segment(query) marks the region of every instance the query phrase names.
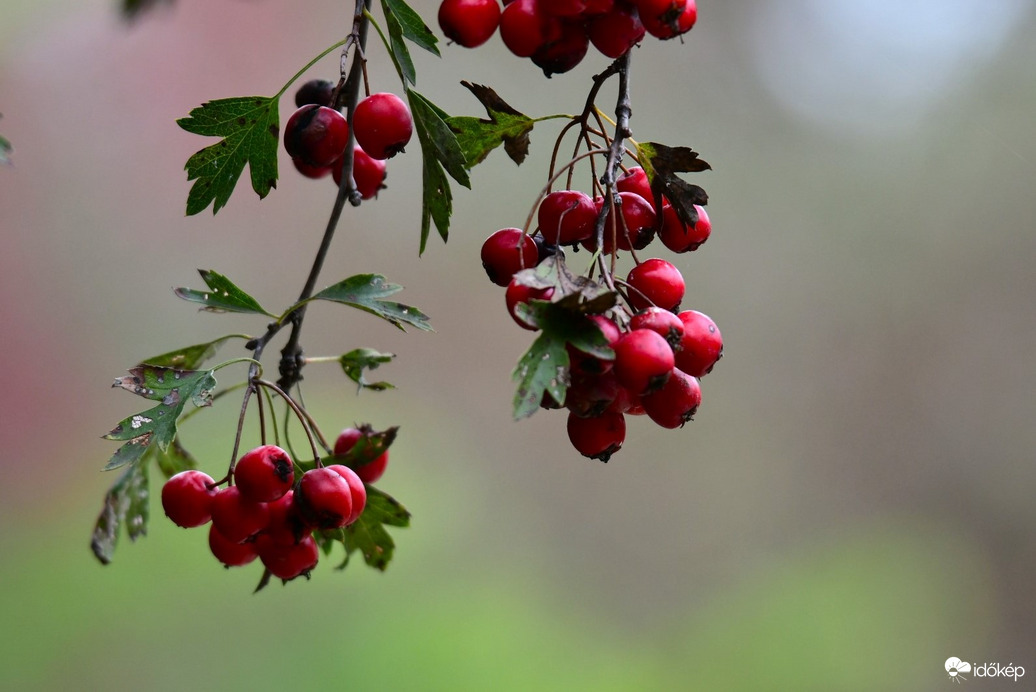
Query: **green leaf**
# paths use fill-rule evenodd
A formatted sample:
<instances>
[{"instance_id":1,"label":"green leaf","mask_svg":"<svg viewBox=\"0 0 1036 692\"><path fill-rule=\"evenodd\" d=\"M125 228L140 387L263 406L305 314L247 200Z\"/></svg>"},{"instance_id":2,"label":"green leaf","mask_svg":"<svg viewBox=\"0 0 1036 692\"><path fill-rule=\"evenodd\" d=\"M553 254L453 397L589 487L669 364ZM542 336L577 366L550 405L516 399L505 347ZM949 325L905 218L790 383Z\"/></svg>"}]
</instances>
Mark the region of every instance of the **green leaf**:
<instances>
[{"instance_id":1,"label":"green leaf","mask_svg":"<svg viewBox=\"0 0 1036 692\"><path fill-rule=\"evenodd\" d=\"M367 348L358 348L340 356L339 361L346 375L352 380L357 383L359 387L378 391L394 388L389 382L370 382L365 378L364 371L377 369L381 364L390 362L394 358L394 354L383 353Z\"/></svg>"},{"instance_id":2,"label":"green leaf","mask_svg":"<svg viewBox=\"0 0 1036 692\"><path fill-rule=\"evenodd\" d=\"M382 431L375 431L370 425L364 424L357 427L363 433L351 448L343 454L333 456L321 462L327 464L341 464L356 469L376 460L386 452L395 440L398 432L398 426L394 426Z\"/></svg>"},{"instance_id":3,"label":"green leaf","mask_svg":"<svg viewBox=\"0 0 1036 692\"><path fill-rule=\"evenodd\" d=\"M214 100L192 110L187 118L178 119L177 124L186 131L199 135L224 137L219 142L199 151L189 158L185 166L189 180L196 180L189 193L186 212L188 216L197 214L212 204L214 214L226 205L245 166L249 165L253 190L263 199L277 185L277 152L279 133L278 99L274 97L260 97L254 96Z\"/></svg>"},{"instance_id":4,"label":"green leaf","mask_svg":"<svg viewBox=\"0 0 1036 692\"><path fill-rule=\"evenodd\" d=\"M348 556L357 550L361 552L367 565L381 571L386 569L393 556L395 544L384 525L409 526L410 513L392 497L367 485L368 501L363 513L358 520L344 529L341 538L347 553L346 562L342 564L343 569L348 561Z\"/></svg>"},{"instance_id":5,"label":"green leaf","mask_svg":"<svg viewBox=\"0 0 1036 692\"><path fill-rule=\"evenodd\" d=\"M403 0L382 0L382 6L386 15L392 14L400 26L403 36L434 55L438 57L440 53L437 47L438 39L433 32L417 13Z\"/></svg>"},{"instance_id":6,"label":"green leaf","mask_svg":"<svg viewBox=\"0 0 1036 692\"><path fill-rule=\"evenodd\" d=\"M146 365L181 368L182 369L195 369L212 357L223 343L231 339L238 338L249 339L246 335L235 334L224 336L212 341L181 348L142 360L141 364Z\"/></svg>"},{"instance_id":7,"label":"green leaf","mask_svg":"<svg viewBox=\"0 0 1036 692\"><path fill-rule=\"evenodd\" d=\"M433 331L426 315L416 308L396 302L383 300L403 290L401 286L387 282L383 276L374 274L354 275L317 293L305 302L316 300L327 300L348 305L381 317L405 332L405 324L426 331ZM299 303L286 311L285 315L289 314L303 303Z\"/></svg>"},{"instance_id":8,"label":"green leaf","mask_svg":"<svg viewBox=\"0 0 1036 692\"><path fill-rule=\"evenodd\" d=\"M692 226L698 222L698 215L693 205L706 205L709 197L703 188L686 182L676 174L682 172L700 172L711 169L710 165L699 157L698 153L687 147L669 147L660 143L648 142L637 145L638 159L648 178L654 198L656 208L661 209L663 196L667 198L680 219L686 224Z\"/></svg>"},{"instance_id":9,"label":"green leaf","mask_svg":"<svg viewBox=\"0 0 1036 692\"><path fill-rule=\"evenodd\" d=\"M225 276L210 270L198 270L201 276L211 291L201 291L185 288L174 289L174 293L182 299L203 305L203 310L211 312L229 312L262 314L272 317L277 317L266 310L251 296L243 291Z\"/></svg>"},{"instance_id":10,"label":"green leaf","mask_svg":"<svg viewBox=\"0 0 1036 692\"><path fill-rule=\"evenodd\" d=\"M389 34L389 50L390 56L398 71L404 86L416 84L416 69L408 48L403 38L403 28L396 14L392 12L387 3L383 0L382 5L385 16Z\"/></svg>"},{"instance_id":11,"label":"green leaf","mask_svg":"<svg viewBox=\"0 0 1036 692\"><path fill-rule=\"evenodd\" d=\"M91 549L98 560L104 564L109 564L113 556L121 526L125 525L128 537L132 540L146 534L149 516L148 477L147 465L139 463L129 467L111 487L106 495L103 508L96 522L91 541Z\"/></svg>"},{"instance_id":12,"label":"green leaf","mask_svg":"<svg viewBox=\"0 0 1036 692\"><path fill-rule=\"evenodd\" d=\"M569 381L569 357L563 339L558 339L543 331L520 359L512 375L518 385L513 404L513 415L516 421L528 417L539 409L545 392L559 404L563 404Z\"/></svg>"},{"instance_id":13,"label":"green leaf","mask_svg":"<svg viewBox=\"0 0 1036 692\"><path fill-rule=\"evenodd\" d=\"M148 457L153 456L164 476L168 478L183 471L198 468L197 460L181 445L178 435L165 451L155 446L150 447Z\"/></svg>"},{"instance_id":14,"label":"green leaf","mask_svg":"<svg viewBox=\"0 0 1036 692\"><path fill-rule=\"evenodd\" d=\"M533 120L513 108L497 95L495 91L489 87L462 81L461 84L470 90L483 105L489 116L488 120L465 116L451 117L445 121L455 133L470 169L485 159L491 151L503 143L507 154L519 166L525 159L529 151L530 139L529 134L535 125Z\"/></svg>"},{"instance_id":15,"label":"green leaf","mask_svg":"<svg viewBox=\"0 0 1036 692\"><path fill-rule=\"evenodd\" d=\"M383 524L400 527L409 527L411 515L396 499L372 486L367 485L367 502L363 514L370 514L370 518Z\"/></svg>"}]
</instances>

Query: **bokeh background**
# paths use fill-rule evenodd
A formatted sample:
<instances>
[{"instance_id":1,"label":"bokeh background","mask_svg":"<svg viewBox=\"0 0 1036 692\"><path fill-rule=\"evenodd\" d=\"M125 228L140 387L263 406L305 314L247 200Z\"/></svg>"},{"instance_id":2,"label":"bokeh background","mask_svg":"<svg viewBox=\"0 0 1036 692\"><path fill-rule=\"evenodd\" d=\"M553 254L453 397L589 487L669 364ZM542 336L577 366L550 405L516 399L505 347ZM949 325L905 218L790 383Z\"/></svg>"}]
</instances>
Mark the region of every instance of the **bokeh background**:
<instances>
[{"instance_id":1,"label":"bokeh background","mask_svg":"<svg viewBox=\"0 0 1036 692\"><path fill-rule=\"evenodd\" d=\"M399 354L380 374L399 388L358 397L334 366L313 366L305 383L308 402L327 431L356 422L402 426L382 487L402 500L415 515L386 574L322 564L310 580L252 594L260 569L222 570L207 552L204 533L173 528L153 502L150 536L133 544L123 538L113 564L102 568L88 551L90 530L112 476L99 472L115 445L98 437L141 404L108 384L140 358L235 331L261 332L257 319L199 314L169 289L201 285L194 268L213 268L233 278L269 306L287 306L301 286L332 201L331 183L298 177L282 152L279 187L262 203L242 186L221 214L184 217L186 158L207 143L173 123L205 99L275 92L302 64L346 33L349 2L180 1L129 26L118 19L115 0L5 0L0 9L0 133L14 142L14 166L0 170L0 440L0 689L406 689L781 690L946 689L946 658L1025 666L1020 682L969 679L974 689L1031 689L1036 679L1036 426L1036 234L1036 3L1027 0L854 2L849 0L700 2L699 23L685 43L648 41L636 52L633 75L634 137L695 147L715 170L696 177L710 193L714 236L698 252L677 258L689 285L685 305L711 314L724 332L727 355L703 384L705 401L694 423L677 432L632 419L626 446L606 467L571 450L559 411L512 423L510 370L531 339L505 314L502 291L487 282L477 259L481 241L496 228L522 224L544 179L555 122L536 126L532 157L520 168L496 152L456 194L452 237L418 257L420 159L415 150L390 162L389 187L375 203L347 213L321 282L375 270L408 287L403 297L431 315L437 333L401 333L368 316L333 305L313 307L304 334L309 355L336 355L359 345ZM476 52L444 45L442 61L418 52L418 88L452 114L481 114L459 79L485 83L530 115L577 111L603 58L593 53L574 72L548 80L494 39ZM237 404L224 402L186 426L183 440L213 475L228 461ZM399 90L379 42L371 40L370 75L377 90ZM308 75L334 77L338 62L332 55ZM433 25L437 2L415 0L414 6Z\"/></svg>"}]
</instances>

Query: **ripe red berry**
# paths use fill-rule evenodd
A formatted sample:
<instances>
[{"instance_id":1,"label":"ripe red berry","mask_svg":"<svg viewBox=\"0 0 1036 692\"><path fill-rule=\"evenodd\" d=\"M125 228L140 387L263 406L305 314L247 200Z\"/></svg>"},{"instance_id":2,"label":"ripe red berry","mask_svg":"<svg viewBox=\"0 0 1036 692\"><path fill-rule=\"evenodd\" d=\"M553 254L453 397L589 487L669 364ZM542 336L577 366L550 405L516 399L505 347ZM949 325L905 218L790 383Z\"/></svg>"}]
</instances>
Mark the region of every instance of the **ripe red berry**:
<instances>
[{"instance_id":1,"label":"ripe red berry","mask_svg":"<svg viewBox=\"0 0 1036 692\"><path fill-rule=\"evenodd\" d=\"M267 503L268 515L267 526L259 533L277 542L288 545L297 543L303 535L309 533L310 529L297 510L294 500L294 492L289 490L286 494L277 500Z\"/></svg>"},{"instance_id":2,"label":"ripe red berry","mask_svg":"<svg viewBox=\"0 0 1036 692\"><path fill-rule=\"evenodd\" d=\"M653 201L653 195L647 175L642 167L637 166L631 168L626 172L619 176L615 183L616 189L620 192L631 192L639 195L654 208Z\"/></svg>"},{"instance_id":3,"label":"ripe red berry","mask_svg":"<svg viewBox=\"0 0 1036 692\"><path fill-rule=\"evenodd\" d=\"M210 528L208 539L210 550L215 557L227 567L242 566L250 563L258 556L253 542L236 543L230 540L221 534L213 524Z\"/></svg>"},{"instance_id":4,"label":"ripe red berry","mask_svg":"<svg viewBox=\"0 0 1036 692\"><path fill-rule=\"evenodd\" d=\"M483 266L492 282L500 286L507 286L516 272L533 267L538 263L538 252L534 240L518 228L506 228L494 232L484 242L481 249L481 258Z\"/></svg>"},{"instance_id":5,"label":"ripe red berry","mask_svg":"<svg viewBox=\"0 0 1036 692\"><path fill-rule=\"evenodd\" d=\"M645 33L645 29L635 9L631 7L618 6L609 12L597 16L590 21L587 30L591 43L604 55L611 58L618 58L643 39Z\"/></svg>"},{"instance_id":6,"label":"ripe red berry","mask_svg":"<svg viewBox=\"0 0 1036 692\"><path fill-rule=\"evenodd\" d=\"M597 218L597 212L593 199L583 192L575 190L558 190L546 195L539 206L537 218L540 230L546 242L553 245L568 245L590 238L593 234Z\"/></svg>"},{"instance_id":7,"label":"ripe red berry","mask_svg":"<svg viewBox=\"0 0 1036 692\"><path fill-rule=\"evenodd\" d=\"M613 454L620 450L625 438L626 427L623 413L605 413L600 416L592 418L582 418L571 412L568 417L567 430L570 441L578 452L587 457L607 462Z\"/></svg>"},{"instance_id":8,"label":"ripe red berry","mask_svg":"<svg viewBox=\"0 0 1036 692\"><path fill-rule=\"evenodd\" d=\"M367 495L365 486L363 481L356 471L351 468L344 465L337 464L326 467L342 477L347 483L350 489L352 505L352 510L346 522L346 526L353 523L360 517L365 507Z\"/></svg>"},{"instance_id":9,"label":"ripe red berry","mask_svg":"<svg viewBox=\"0 0 1036 692\"><path fill-rule=\"evenodd\" d=\"M647 32L660 39L670 39L683 34L692 29L697 19L696 0L638 0L639 13L643 24Z\"/></svg>"},{"instance_id":10,"label":"ripe red berry","mask_svg":"<svg viewBox=\"0 0 1036 692\"><path fill-rule=\"evenodd\" d=\"M296 91L295 98L295 105L300 108L303 106L312 104L320 106L331 106L331 99L335 85L331 81L320 79L313 79L305 83Z\"/></svg>"},{"instance_id":11,"label":"ripe red berry","mask_svg":"<svg viewBox=\"0 0 1036 692\"><path fill-rule=\"evenodd\" d=\"M562 33L561 19L544 11L541 0L515 0L504 8L500 21L500 34L505 46L517 57L530 57L543 47L558 40Z\"/></svg>"},{"instance_id":12,"label":"ripe red berry","mask_svg":"<svg viewBox=\"0 0 1036 692\"><path fill-rule=\"evenodd\" d=\"M662 427L670 429L680 427L692 419L701 402L701 389L697 379L676 368L664 386L656 392L643 396L641 400L646 413L654 422Z\"/></svg>"},{"instance_id":13,"label":"ripe red berry","mask_svg":"<svg viewBox=\"0 0 1036 692\"><path fill-rule=\"evenodd\" d=\"M664 337L653 331L642 329L629 332L622 337L615 348L615 356L614 371L620 384L635 394L642 395L658 390L669 378L675 365L674 352Z\"/></svg>"},{"instance_id":14,"label":"ripe red berry","mask_svg":"<svg viewBox=\"0 0 1036 692\"><path fill-rule=\"evenodd\" d=\"M237 486L230 486L219 491L212 501L212 521L217 530L230 541L240 543L250 538L266 527L268 523L268 508L266 504L252 501L243 496Z\"/></svg>"},{"instance_id":15,"label":"ripe red berry","mask_svg":"<svg viewBox=\"0 0 1036 692\"><path fill-rule=\"evenodd\" d=\"M554 292L554 287L536 288L518 283L513 279L508 285L505 294L505 302L508 312L516 323L522 328L535 331L539 329L539 327L526 321L517 314L516 309L519 304L525 305L531 300L540 300L549 301Z\"/></svg>"},{"instance_id":16,"label":"ripe red berry","mask_svg":"<svg viewBox=\"0 0 1036 692\"><path fill-rule=\"evenodd\" d=\"M532 62L543 70L545 76L549 78L554 74L558 74L570 71L580 63L587 53L589 45L589 39L580 21L562 21L561 36L555 41L541 46L531 57Z\"/></svg>"},{"instance_id":17,"label":"ripe red berry","mask_svg":"<svg viewBox=\"0 0 1036 692\"><path fill-rule=\"evenodd\" d=\"M643 329L648 329L655 332L664 337L671 347L678 348L684 331L683 322L671 311L654 306L650 306L634 315L629 323L632 330Z\"/></svg>"},{"instance_id":18,"label":"ripe red berry","mask_svg":"<svg viewBox=\"0 0 1036 692\"><path fill-rule=\"evenodd\" d=\"M680 346L676 353L676 367L696 377L702 377L710 372L723 353L723 345L722 336L714 321L706 315L697 311L689 310L677 314L684 326L684 334L680 342Z\"/></svg>"},{"instance_id":19,"label":"ripe red berry","mask_svg":"<svg viewBox=\"0 0 1036 692\"><path fill-rule=\"evenodd\" d=\"M353 469L358 477L365 483L373 484L383 476L389 459L389 454L387 450L373 460ZM344 429L337 438L334 447L334 455L339 456L344 455L350 451L362 437L369 433L369 426L361 426L366 429L352 427Z\"/></svg>"},{"instance_id":20,"label":"ripe red berry","mask_svg":"<svg viewBox=\"0 0 1036 692\"><path fill-rule=\"evenodd\" d=\"M393 157L398 153L403 152L413 133L413 122L411 114L405 102L393 93L383 92L373 94L364 99L357 105L353 114L353 125L356 142L372 158L381 160Z\"/></svg>"},{"instance_id":21,"label":"ripe red berry","mask_svg":"<svg viewBox=\"0 0 1036 692\"><path fill-rule=\"evenodd\" d=\"M354 148L353 159L353 177L356 188L363 199L370 199L377 196L378 192L384 187L387 165L385 161L372 158L358 145ZM336 161L333 167L333 178L336 186L340 185L342 176L345 157L343 156Z\"/></svg>"},{"instance_id":22,"label":"ripe red berry","mask_svg":"<svg viewBox=\"0 0 1036 692\"><path fill-rule=\"evenodd\" d=\"M637 311L653 305L669 310L677 309L685 294L685 283L682 275L676 267L668 261L656 258L646 260L629 271L627 281L629 288L628 292L630 305Z\"/></svg>"},{"instance_id":23,"label":"ripe red berry","mask_svg":"<svg viewBox=\"0 0 1036 692\"><path fill-rule=\"evenodd\" d=\"M577 16L584 12L587 4L587 0L550 0L546 2L539 0L543 6L545 11L556 16L567 17L572 17Z\"/></svg>"},{"instance_id":24,"label":"ripe red berry","mask_svg":"<svg viewBox=\"0 0 1036 692\"><path fill-rule=\"evenodd\" d=\"M501 12L496 0L443 0L438 11L438 20L443 33L451 40L466 48L473 48L483 44L492 36L500 22Z\"/></svg>"},{"instance_id":25,"label":"ripe red berry","mask_svg":"<svg viewBox=\"0 0 1036 692\"><path fill-rule=\"evenodd\" d=\"M352 498L352 491L346 479L334 470L326 467L312 469L303 474L295 494L295 503L302 517L310 524L322 529L331 529L343 527L348 523L353 513Z\"/></svg>"},{"instance_id":26,"label":"ripe red berry","mask_svg":"<svg viewBox=\"0 0 1036 692\"><path fill-rule=\"evenodd\" d=\"M567 390L564 405L569 411L582 418L599 417L611 408L623 389L612 370L599 374L573 373L571 378L572 382Z\"/></svg>"},{"instance_id":27,"label":"ripe red berry","mask_svg":"<svg viewBox=\"0 0 1036 692\"><path fill-rule=\"evenodd\" d=\"M654 237L656 216L653 206L640 195L632 192L619 192L618 196L621 204L621 214L616 218L612 209L609 210L604 227L604 254L611 254L616 246L620 250L642 249L648 245ZM592 238L582 244L589 249L596 250L596 238ZM601 204L606 204L602 199Z\"/></svg>"},{"instance_id":28,"label":"ripe red berry","mask_svg":"<svg viewBox=\"0 0 1036 692\"><path fill-rule=\"evenodd\" d=\"M200 526L210 521L212 500L217 493L217 489L212 487L214 480L203 472L195 470L187 470L170 477L163 486L161 493L162 504L166 515L178 526L188 528Z\"/></svg>"},{"instance_id":29,"label":"ripe red berry","mask_svg":"<svg viewBox=\"0 0 1036 692\"><path fill-rule=\"evenodd\" d=\"M285 149L291 157L309 166L320 168L330 166L344 152L349 136L349 127L345 117L335 109L310 104L303 106L294 112L285 125L284 136Z\"/></svg>"},{"instance_id":30,"label":"ripe red berry","mask_svg":"<svg viewBox=\"0 0 1036 692\"><path fill-rule=\"evenodd\" d=\"M306 536L296 544L284 545L272 541L261 535L256 542L257 551L263 564L272 575L285 581L304 575L308 577L309 572L318 565L319 555L319 549L313 536Z\"/></svg>"},{"instance_id":31,"label":"ripe red berry","mask_svg":"<svg viewBox=\"0 0 1036 692\"><path fill-rule=\"evenodd\" d=\"M293 158L292 162L297 171L304 176L313 179L319 179L324 177L332 172L332 168L323 166L312 166L297 158Z\"/></svg>"},{"instance_id":32,"label":"ripe red berry","mask_svg":"<svg viewBox=\"0 0 1036 692\"><path fill-rule=\"evenodd\" d=\"M281 497L290 489L294 482L294 473L293 462L286 451L274 445L264 445L251 450L239 459L235 466L234 475L235 482L243 497L254 502L271 502Z\"/></svg>"}]
</instances>

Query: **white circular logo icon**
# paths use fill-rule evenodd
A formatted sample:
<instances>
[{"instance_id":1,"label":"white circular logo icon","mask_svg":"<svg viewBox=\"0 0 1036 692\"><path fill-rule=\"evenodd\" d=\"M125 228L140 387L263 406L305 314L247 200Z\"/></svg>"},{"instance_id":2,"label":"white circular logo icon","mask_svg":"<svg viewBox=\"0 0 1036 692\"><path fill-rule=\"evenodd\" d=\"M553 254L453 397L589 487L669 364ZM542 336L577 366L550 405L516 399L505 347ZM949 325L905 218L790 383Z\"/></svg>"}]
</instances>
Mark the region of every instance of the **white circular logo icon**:
<instances>
[{"instance_id":1,"label":"white circular logo icon","mask_svg":"<svg viewBox=\"0 0 1036 692\"><path fill-rule=\"evenodd\" d=\"M964 673L970 673L972 669L971 664L956 657L951 657L946 660L944 667L949 677L959 682L959 676Z\"/></svg>"}]
</instances>

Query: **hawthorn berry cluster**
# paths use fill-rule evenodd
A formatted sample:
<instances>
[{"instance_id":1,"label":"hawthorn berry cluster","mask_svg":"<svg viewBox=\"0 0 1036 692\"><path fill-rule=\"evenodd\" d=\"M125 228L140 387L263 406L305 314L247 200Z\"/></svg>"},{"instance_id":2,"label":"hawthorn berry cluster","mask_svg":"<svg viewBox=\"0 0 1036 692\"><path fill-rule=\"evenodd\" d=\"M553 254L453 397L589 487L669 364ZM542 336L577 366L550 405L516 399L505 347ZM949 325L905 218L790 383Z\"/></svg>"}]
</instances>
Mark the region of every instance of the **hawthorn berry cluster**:
<instances>
[{"instance_id":1,"label":"hawthorn berry cluster","mask_svg":"<svg viewBox=\"0 0 1036 692\"><path fill-rule=\"evenodd\" d=\"M367 485L376 482L386 470L388 451L368 463L352 468L344 464L318 465L299 474L288 452L275 445L262 445L247 452L238 460L224 481L216 482L206 473L193 469L180 472L168 479L162 488L161 497L164 512L177 525L188 529L211 523L208 536L209 551L226 567L244 566L258 558L270 574L286 582L300 576L307 576L318 563L321 534L352 525L362 516L367 502ZM369 430L364 426L342 430L334 446L334 456L344 457Z\"/></svg>"},{"instance_id":2,"label":"hawthorn berry cluster","mask_svg":"<svg viewBox=\"0 0 1036 692\"><path fill-rule=\"evenodd\" d=\"M438 14L439 24L445 35L458 44L470 48L482 45L499 29L504 45L516 56L530 59L549 76L571 70L583 60L591 44L606 57L617 58L641 41L646 34L665 40L682 35L694 27L697 17L696 0L504 0L502 12L497 0L442 0Z\"/></svg>"},{"instance_id":3,"label":"hawthorn berry cluster","mask_svg":"<svg viewBox=\"0 0 1036 692\"><path fill-rule=\"evenodd\" d=\"M336 100L335 85L328 80L314 79L302 85L296 92L295 101L298 108L289 118L284 128L284 145L296 169L306 177L319 179L331 174L336 186L341 184L345 152L350 140L350 126L345 116L334 105ZM362 199L371 199L383 188L386 175L386 160L403 151L413 134L413 120L407 104L398 96L388 91L369 95L358 103L353 113L353 177Z\"/></svg>"}]
</instances>

